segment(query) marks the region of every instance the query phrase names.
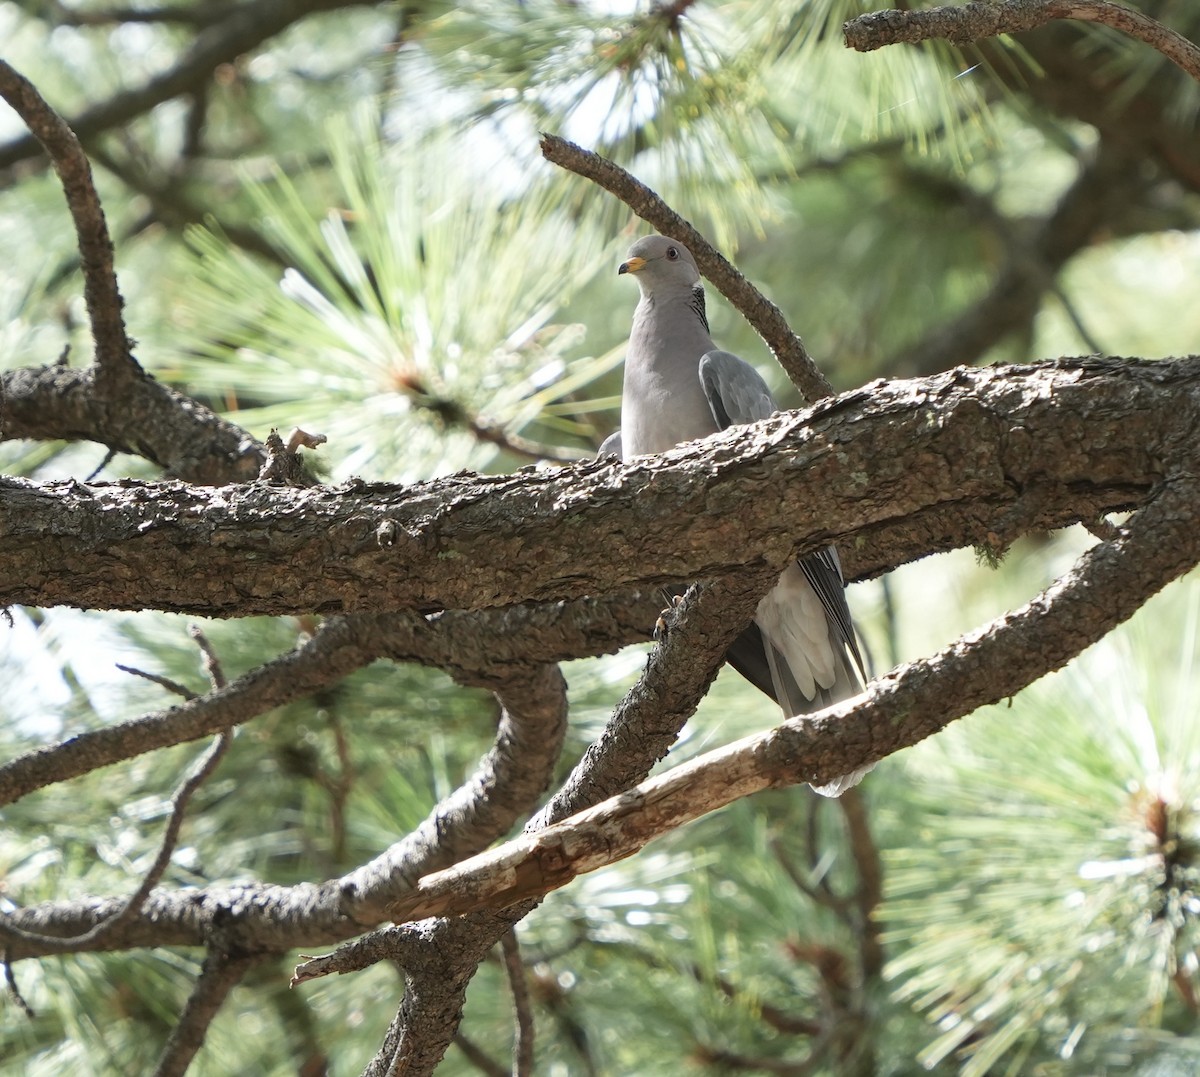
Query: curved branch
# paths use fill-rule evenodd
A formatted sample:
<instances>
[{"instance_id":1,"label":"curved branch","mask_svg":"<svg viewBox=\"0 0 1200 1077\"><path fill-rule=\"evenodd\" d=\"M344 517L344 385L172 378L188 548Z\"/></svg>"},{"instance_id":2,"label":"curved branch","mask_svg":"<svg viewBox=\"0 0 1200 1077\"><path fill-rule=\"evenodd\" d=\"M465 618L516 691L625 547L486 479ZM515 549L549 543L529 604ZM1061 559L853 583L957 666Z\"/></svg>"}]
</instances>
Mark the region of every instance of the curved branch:
<instances>
[{"instance_id":1,"label":"curved branch","mask_svg":"<svg viewBox=\"0 0 1200 1077\"><path fill-rule=\"evenodd\" d=\"M652 653L645 672L612 717L600 742L589 749L562 790L529 826L530 830L570 812L576 804L589 805L642 779L665 753L707 689L732 639L749 619L760 597L778 574L778 565L690 592L675 611L664 643ZM367 1073L392 1073L402 1061L405 1073L428 1074L440 1060L457 1030L465 987L483 956L535 905L536 901L460 919L442 919L376 933L328 956L303 962L296 970L293 983L339 971L343 959L358 969L384 956L400 962L407 978L403 1003Z\"/></svg>"},{"instance_id":2,"label":"curved branch","mask_svg":"<svg viewBox=\"0 0 1200 1077\"><path fill-rule=\"evenodd\" d=\"M90 164L74 132L41 96L33 84L0 59L0 95L18 114L48 155L61 182L76 231L84 279L84 294L94 342L96 365L103 376L120 377L141 370L132 356L122 315L123 301L116 278L113 247L102 207L94 185Z\"/></svg>"},{"instance_id":3,"label":"curved branch","mask_svg":"<svg viewBox=\"0 0 1200 1077\"><path fill-rule=\"evenodd\" d=\"M859 51L871 51L894 43L911 43L933 39L945 39L957 44L966 44L988 37L1031 30L1055 20L1068 19L1101 23L1123 32L1155 49L1193 78L1200 82L1200 48L1186 38L1140 11L1105 0L1009 0L982 2L975 0L964 5L917 11L888 10L866 14L846 22L843 29L846 46Z\"/></svg>"},{"instance_id":4,"label":"curved branch","mask_svg":"<svg viewBox=\"0 0 1200 1077\"><path fill-rule=\"evenodd\" d=\"M254 479L266 458L263 445L245 431L200 404L145 374L120 386L120 407L110 406L106 397L97 393L94 371L54 365L35 368L21 368L0 372L0 440L91 440L114 450L138 455L163 468L167 476L198 484L210 485Z\"/></svg>"},{"instance_id":5,"label":"curved branch","mask_svg":"<svg viewBox=\"0 0 1200 1077\"><path fill-rule=\"evenodd\" d=\"M653 597L626 596L604 601L590 600L471 613L451 610L427 619L406 614L368 615L331 619L293 650L253 670L224 687L164 711L82 733L57 744L36 749L0 765L0 805L11 803L31 792L155 750L190 741L248 722L272 709L305 697L382 657L440 667L462 683L497 690L498 678L490 669L551 663L592 654L611 653L630 643L645 641L661 603Z\"/></svg>"},{"instance_id":6,"label":"curved branch","mask_svg":"<svg viewBox=\"0 0 1200 1077\"><path fill-rule=\"evenodd\" d=\"M549 161L588 179L612 193L660 232L684 243L694 255L700 269L761 336L805 399L812 402L832 394L832 388L778 308L765 297L686 220L669 207L655 192L608 159L551 134L542 134L540 144L543 155Z\"/></svg>"},{"instance_id":7,"label":"curved branch","mask_svg":"<svg viewBox=\"0 0 1200 1077\"><path fill-rule=\"evenodd\" d=\"M11 913L9 955L12 961L64 950L62 945L41 942L37 936L74 937L66 950L115 950L147 945L200 945L219 932L222 947L229 952L281 953L297 946L337 943L383 921L385 907L409 892L419 876L476 853L507 832L522 815L527 814L550 783L566 730L565 684L555 666L497 671L493 679L503 710L495 741L470 780L433 810L425 822L370 863L319 885L214 887L183 891L154 889L134 916L92 938L87 934L125 908L121 898L95 898L35 905ZM92 939L81 948L79 937Z\"/></svg>"},{"instance_id":8,"label":"curved branch","mask_svg":"<svg viewBox=\"0 0 1200 1077\"><path fill-rule=\"evenodd\" d=\"M915 744L982 706L1007 698L1063 665L1135 613L1156 591L1200 563L1200 534L1194 524L1194 507L1200 494L1194 473L1167 481L1161 494L1134 515L1120 537L1089 549L1071 571L1023 607L966 636L933 657L909 664L872 683L864 694L815 715L789 719L776 728L716 750L552 826L527 833L498 848L420 880L412 895L389 910L397 921L459 915L536 899L582 875L634 854L654 838L757 791L807 782L818 784Z\"/></svg>"},{"instance_id":9,"label":"curved branch","mask_svg":"<svg viewBox=\"0 0 1200 1077\"><path fill-rule=\"evenodd\" d=\"M343 916L366 925L375 925L386 917L388 907L407 896L430 864L449 865L487 846L511 829L518 819L529 812L549 786L564 741L567 725L566 685L556 665L528 669L516 668L504 672L496 693L503 707L495 742L472 776L456 791L440 803L413 832L372 861L337 882Z\"/></svg>"}]
</instances>

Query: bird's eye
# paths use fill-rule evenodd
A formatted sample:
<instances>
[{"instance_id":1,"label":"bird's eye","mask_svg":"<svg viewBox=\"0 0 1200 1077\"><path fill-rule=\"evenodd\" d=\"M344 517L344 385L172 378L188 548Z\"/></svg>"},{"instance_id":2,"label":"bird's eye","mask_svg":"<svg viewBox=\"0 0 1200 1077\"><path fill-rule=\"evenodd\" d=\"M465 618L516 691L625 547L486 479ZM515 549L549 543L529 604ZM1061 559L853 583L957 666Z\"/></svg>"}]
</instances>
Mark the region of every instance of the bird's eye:
<instances>
[{"instance_id":1,"label":"bird's eye","mask_svg":"<svg viewBox=\"0 0 1200 1077\"><path fill-rule=\"evenodd\" d=\"M676 247L672 246L667 248L666 255L667 259L673 261L678 259L679 255L679 251Z\"/></svg>"}]
</instances>

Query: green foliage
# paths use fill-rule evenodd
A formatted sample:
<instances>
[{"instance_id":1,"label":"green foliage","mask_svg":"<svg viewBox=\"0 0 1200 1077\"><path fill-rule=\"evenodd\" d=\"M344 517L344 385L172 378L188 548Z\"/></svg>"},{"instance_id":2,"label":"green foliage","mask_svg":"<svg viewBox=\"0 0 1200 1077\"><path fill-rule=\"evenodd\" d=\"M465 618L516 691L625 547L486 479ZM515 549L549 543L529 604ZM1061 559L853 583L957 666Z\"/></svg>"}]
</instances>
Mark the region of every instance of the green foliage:
<instances>
[{"instance_id":1,"label":"green foliage","mask_svg":"<svg viewBox=\"0 0 1200 1077\"><path fill-rule=\"evenodd\" d=\"M298 183L279 171L271 183L253 183L251 193L269 238L289 264L283 273L230 246L217 233L192 233L199 259L197 284L181 302L180 330L191 354L162 372L217 399L237 403L231 414L253 431L297 423L329 435L340 472L409 480L490 462L497 450L470 430L472 420L518 435L536 423L539 434L585 444L596 437L587 413L608 401L590 401L580 393L620 358L613 353L578 360L580 328L552 321L564 301L604 263L579 258L602 245L568 217L532 199L514 201L490 161L473 159L465 143L441 136L385 143L375 133L374 116L362 111L353 124L328 129L335 208L313 214Z\"/></svg>"},{"instance_id":2,"label":"green foliage","mask_svg":"<svg viewBox=\"0 0 1200 1077\"><path fill-rule=\"evenodd\" d=\"M1094 646L1064 672L1033 687L1014 708L978 717L917 750L908 767L926 780L908 794L905 810L921 817L918 841L888 850L888 899L880 913L892 958L886 974L898 999L927 1014L938 1033L917 1057L930 1067L956 1060L963 1074L1092 1072L1156 1057L1176 1034L1192 1032L1200 906L1200 825L1196 812L1200 735L1193 718L1200 594L1194 582L1153 601L1132 625ZM1173 1047L1195 1055L1196 1043L1185 1039Z\"/></svg>"},{"instance_id":3,"label":"green foliage","mask_svg":"<svg viewBox=\"0 0 1200 1077\"><path fill-rule=\"evenodd\" d=\"M331 438L320 453L329 474L411 481L465 467L502 470L523 462L480 431L565 454L587 452L611 429L633 290L613 269L640 224L613 198L538 161L535 132L547 129L611 153L717 239L782 307L841 386L891 372L887 361L974 302L1071 183L1095 138L1091 129L1038 110L972 55L936 46L854 55L841 48L839 25L866 7L850 0L695 3L685 11L532 1L366 7L304 21L223 76L209 103L205 165L176 171L182 106L169 103L95 145L138 357L159 377L203 398L257 434L298 425ZM1197 735L1192 717L1198 600L1195 580L1179 586L1061 675L881 766L865 786L872 832L884 858L885 982L862 982L862 926L812 897L824 881L843 898L860 884L842 815L800 789L740 803L554 895L520 927L535 999L540 1072L626 1074L771 1068L811 1060L810 1072L1017 1074L1190 1073L1196 1069ZM427 670L377 665L310 699L249 723L193 805L164 883L175 887L326 879L370 858L410 829L472 769L494 730L494 702ZM180 617L17 613L14 629L0 629L0 749L9 757L37 743L168 707L173 696L112 666L117 661L205 691L195 647ZM188 950L19 962L14 975L38 1017L0 1011L0 1073L147 1073L184 1003L199 960ZM130 892L154 855L173 790L203 746L160 752L27 798L5 811L0 857L3 904ZM1200 328L1194 234L1179 227L1096 243L1071 263L1026 338L994 341L988 359L1106 348L1151 356L1190 349ZM390 967L286 990L290 960L259 970L228 1002L193 1070L199 1074L297 1073L326 1053L332 1074L360 1072L403 991ZM0 190L0 333L0 363L11 366L90 357L70 234L56 184L45 175ZM918 656L1029 596L1078 552L1076 540L1022 541L993 571L944 557L893 574L891 615L877 586L858 587L851 598L874 655ZM149 77L186 35L178 26L49 28L10 4L0 8L4 49L68 114ZM634 651L569 666L572 723L564 769L593 741L644 660ZM690 725L669 764L774 722L775 709L726 671ZM232 677L294 646L308 628L288 618L203 626ZM513 1017L504 972L493 959L471 985L464 1033L505 1060ZM87 476L105 458L102 447L3 444L0 467L7 474ZM1149 50L1087 28L1074 48L1107 56L1116 105L1162 72ZM714 296L712 325L720 342L762 362L763 346ZM1188 84L1171 103L1175 116L1195 114L1199 94ZM168 194L191 225L183 240L160 203ZM808 1035L805 1022L832 1023L855 1041ZM1174 3L1169 15L1195 37L1197 13ZM452 1047L444 1073L478 1072ZM152 474L120 456L104 474ZM1030 73L1011 45L1002 59Z\"/></svg>"}]
</instances>

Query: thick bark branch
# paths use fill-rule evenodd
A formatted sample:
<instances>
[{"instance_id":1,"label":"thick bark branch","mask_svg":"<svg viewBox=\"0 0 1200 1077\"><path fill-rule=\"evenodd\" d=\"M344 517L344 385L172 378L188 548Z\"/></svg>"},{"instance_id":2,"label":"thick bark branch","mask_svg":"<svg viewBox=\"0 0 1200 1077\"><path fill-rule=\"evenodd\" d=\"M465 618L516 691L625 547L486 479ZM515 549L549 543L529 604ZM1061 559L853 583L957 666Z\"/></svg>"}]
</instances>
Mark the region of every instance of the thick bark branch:
<instances>
[{"instance_id":1,"label":"thick bark branch","mask_svg":"<svg viewBox=\"0 0 1200 1077\"><path fill-rule=\"evenodd\" d=\"M1192 421L1200 398L1200 359L1169 362L1086 360L1022 367L959 370L921 381L876 384L800 413L789 413L656 457L494 477L458 476L409 488L352 482L339 487L282 489L256 484L209 489L170 483L0 482L0 551L10 575L0 585L0 603L152 608L214 616L492 607L564 599L722 575L753 563L774 563L840 539L851 561L857 547L876 550L876 571L966 541L1001 545L1028 528L1063 524L1142 502Z\"/></svg>"},{"instance_id":2,"label":"thick bark branch","mask_svg":"<svg viewBox=\"0 0 1200 1077\"><path fill-rule=\"evenodd\" d=\"M143 372L122 384L115 404L108 394L98 393L93 371L57 365L34 368L20 368L0 373L0 440L91 440L112 450L136 454L162 467L169 477L205 485L254 479L266 458L263 446L247 432Z\"/></svg>"},{"instance_id":3,"label":"thick bark branch","mask_svg":"<svg viewBox=\"0 0 1200 1077\"><path fill-rule=\"evenodd\" d=\"M1091 548L1069 573L1023 607L966 636L931 658L908 664L869 685L865 694L815 715L791 719L772 730L718 749L555 825L535 831L422 880L409 897L390 908L396 921L460 915L484 908L497 908L539 897L581 875L635 854L652 839L761 789L811 782L818 784L918 742L979 707L1012 696L1047 673L1056 670L1132 615L1158 590L1200 562L1200 536L1194 521L1200 471L1191 470L1167 482L1161 495L1135 515L1119 538Z\"/></svg>"},{"instance_id":4,"label":"thick bark branch","mask_svg":"<svg viewBox=\"0 0 1200 1077\"><path fill-rule=\"evenodd\" d=\"M939 38L958 44L965 44L996 35L1027 31L1055 20L1069 19L1101 23L1123 32L1154 48L1195 79L1200 82L1200 47L1142 12L1105 0L1003 0L999 2L980 2L976 1L960 6L948 6L919 11L893 10L865 14L846 23L842 30L848 47L865 52L896 43L910 43Z\"/></svg>"}]
</instances>

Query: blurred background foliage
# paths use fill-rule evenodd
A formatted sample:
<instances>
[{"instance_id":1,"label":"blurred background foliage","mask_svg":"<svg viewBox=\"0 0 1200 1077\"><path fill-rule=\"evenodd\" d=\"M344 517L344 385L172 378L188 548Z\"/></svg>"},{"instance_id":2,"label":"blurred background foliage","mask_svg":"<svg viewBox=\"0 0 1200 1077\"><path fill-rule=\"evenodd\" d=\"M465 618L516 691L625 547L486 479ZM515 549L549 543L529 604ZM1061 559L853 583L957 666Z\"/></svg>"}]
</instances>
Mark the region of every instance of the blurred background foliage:
<instances>
[{"instance_id":1,"label":"blurred background foliage","mask_svg":"<svg viewBox=\"0 0 1200 1077\"><path fill-rule=\"evenodd\" d=\"M934 45L852 55L840 45L841 21L872 7L854 0L708 0L671 4L494 0L460 3L238 5L254 32L229 30L230 6L188 0L117 10L104 1L0 3L0 49L81 131L113 226L129 324L144 365L263 437L273 425L327 433L317 464L324 475L410 482L465 468L495 471L589 454L616 423L622 349L635 296L614 268L641 226L614 198L540 161L536 132L553 131L614 156L714 238L783 309L838 387L978 362L1100 352L1149 358L1193 351L1200 328L1200 165L1196 86L1150 51L1096 27L1064 25L962 51ZM859 793L835 805L794 789L745 801L553 896L520 929L536 1005L539 1073L1185 1074L1197 1071L1198 761L1195 674L1200 591L1186 579L1059 675L879 767ZM317 697L250 723L194 804L167 883L318 880L350 869L401 836L472 769L495 729L495 702L428 670L376 664ZM205 691L198 650L179 617L25 610L0 632L0 740L4 753L170 705L162 686L116 669L118 663ZM198 969L195 954L166 950L21 963L15 973L36 1017L0 1008L0 1072L35 1075L143 1073L152 1065ZM172 790L200 749L186 745L30 796L5 812L0 845L0 901L17 902L127 892L153 856ZM289 962L259 970L225 1005L194 1073L357 1073L373 1052L402 987L389 968L286 990ZM71 230L57 184L3 111L0 149L0 361L9 367L89 359ZM994 571L960 551L851 588L851 600L877 670L930 651L1037 593L1091 540L1074 533L1023 539ZM512 1009L499 960L478 975L444 1073L506 1072ZM636 647L612 658L572 663L570 763L595 736L644 660ZM153 475L146 463L87 444L2 444L0 468L31 477ZM690 725L673 761L772 723L773 708L726 671ZM291 647L312 626L292 619L203 625L231 677ZM759 364L788 405L798 402L761 343L710 290L715 337ZM1195 40L1200 12L1192 3L1138 0L1138 5ZM153 88L186 67L174 92Z\"/></svg>"}]
</instances>

